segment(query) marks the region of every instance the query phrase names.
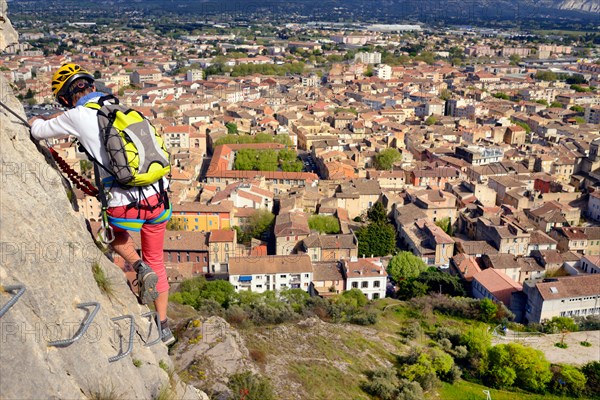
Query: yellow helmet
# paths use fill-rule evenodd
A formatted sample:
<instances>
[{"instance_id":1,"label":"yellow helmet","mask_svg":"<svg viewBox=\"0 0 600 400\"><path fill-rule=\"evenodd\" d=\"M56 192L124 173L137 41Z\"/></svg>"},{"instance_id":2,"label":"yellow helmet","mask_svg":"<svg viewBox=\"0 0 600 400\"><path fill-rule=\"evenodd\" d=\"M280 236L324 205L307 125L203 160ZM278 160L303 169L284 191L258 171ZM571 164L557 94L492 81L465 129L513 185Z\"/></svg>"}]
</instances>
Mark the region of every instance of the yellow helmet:
<instances>
[{"instance_id":1,"label":"yellow helmet","mask_svg":"<svg viewBox=\"0 0 600 400\"><path fill-rule=\"evenodd\" d=\"M94 77L87 71L82 68L78 65L73 63L63 64L54 74L52 80L52 92L56 100L63 104L64 104L64 99L60 99L69 93L67 93L71 83L77 79L82 78L87 79L90 83L94 83Z\"/></svg>"}]
</instances>

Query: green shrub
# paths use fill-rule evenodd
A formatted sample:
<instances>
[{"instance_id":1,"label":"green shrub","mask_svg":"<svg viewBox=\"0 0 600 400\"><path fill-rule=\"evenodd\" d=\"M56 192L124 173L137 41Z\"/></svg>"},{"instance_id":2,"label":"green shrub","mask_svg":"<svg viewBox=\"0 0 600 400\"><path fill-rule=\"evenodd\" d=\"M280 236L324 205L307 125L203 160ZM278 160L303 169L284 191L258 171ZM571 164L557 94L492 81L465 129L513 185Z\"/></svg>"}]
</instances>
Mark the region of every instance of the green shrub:
<instances>
[{"instance_id":1,"label":"green shrub","mask_svg":"<svg viewBox=\"0 0 600 400\"><path fill-rule=\"evenodd\" d=\"M581 341L580 344L581 346L586 347L590 347L593 345L590 342L586 341Z\"/></svg>"},{"instance_id":2,"label":"green shrub","mask_svg":"<svg viewBox=\"0 0 600 400\"><path fill-rule=\"evenodd\" d=\"M395 370L390 368L384 368L367 373L368 381L361 384L361 389L369 394L382 400L396 400L399 392L400 381L397 376Z\"/></svg>"},{"instance_id":3,"label":"green shrub","mask_svg":"<svg viewBox=\"0 0 600 400\"><path fill-rule=\"evenodd\" d=\"M274 400L275 398L271 384L269 380L259 375L256 375L250 372L244 372L229 376L229 381L227 385L232 392L232 395L231 399L236 400Z\"/></svg>"},{"instance_id":4,"label":"green shrub","mask_svg":"<svg viewBox=\"0 0 600 400\"><path fill-rule=\"evenodd\" d=\"M580 370L573 366L567 365L553 365L551 368L552 378L549 385L552 391L560 395L568 395L578 397L584 393L587 379L585 375Z\"/></svg>"},{"instance_id":5,"label":"green shrub","mask_svg":"<svg viewBox=\"0 0 600 400\"><path fill-rule=\"evenodd\" d=\"M558 342L554 344L556 345L554 346L564 349L568 348L568 344L567 344L563 342Z\"/></svg>"},{"instance_id":6,"label":"green shrub","mask_svg":"<svg viewBox=\"0 0 600 400\"><path fill-rule=\"evenodd\" d=\"M587 380L586 385L586 394L591 397L596 398L600 398L600 361L594 361L586 364L581 368L581 372L582 371Z\"/></svg>"},{"instance_id":7,"label":"green shrub","mask_svg":"<svg viewBox=\"0 0 600 400\"><path fill-rule=\"evenodd\" d=\"M114 289L114 285L112 281L107 276L105 272L97 261L92 263L92 268L93 276L101 292L110 298L111 298L115 295Z\"/></svg>"}]
</instances>

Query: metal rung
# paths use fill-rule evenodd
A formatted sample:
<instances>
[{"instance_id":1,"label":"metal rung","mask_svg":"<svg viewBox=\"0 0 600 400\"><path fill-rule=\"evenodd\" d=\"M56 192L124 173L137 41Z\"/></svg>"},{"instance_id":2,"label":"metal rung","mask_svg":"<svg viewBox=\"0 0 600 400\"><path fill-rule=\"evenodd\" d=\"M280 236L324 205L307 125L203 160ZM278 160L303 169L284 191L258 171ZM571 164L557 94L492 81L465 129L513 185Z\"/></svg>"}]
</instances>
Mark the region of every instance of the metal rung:
<instances>
[{"instance_id":1,"label":"metal rung","mask_svg":"<svg viewBox=\"0 0 600 400\"><path fill-rule=\"evenodd\" d=\"M17 291L17 292L0 310L0 318L16 303L26 290L24 285L20 284L18 285L14 285L2 287L5 292L10 292Z\"/></svg>"},{"instance_id":2,"label":"metal rung","mask_svg":"<svg viewBox=\"0 0 600 400\"><path fill-rule=\"evenodd\" d=\"M111 318L113 322L124 319L129 318L130 320L130 334L128 347L126 351L119 354L115 356L108 358L109 362L113 362L121 359L125 357L130 354L133 348L133 343L135 331L134 317L130 314L124 315L119 317Z\"/></svg>"},{"instance_id":3,"label":"metal rung","mask_svg":"<svg viewBox=\"0 0 600 400\"><path fill-rule=\"evenodd\" d=\"M160 342L162 337L161 336L161 330L162 332L160 319L157 312L153 311L151 311L141 315L142 317L149 318L155 317L154 320L155 318L156 325L158 329L158 338L151 342L148 342L144 344L145 347L149 347L154 345ZM151 322L150 324L149 331L147 340L150 337L152 329L153 324Z\"/></svg>"},{"instance_id":4,"label":"metal rung","mask_svg":"<svg viewBox=\"0 0 600 400\"><path fill-rule=\"evenodd\" d=\"M76 333L71 339L67 339L54 341L48 343L48 346L62 347L66 347L79 340L85 333L91 324L92 321L101 307L98 302L87 302L85 303L81 303L77 305L77 308L84 309L89 313L88 314L82 323L79 329ZM91 313L86 309L91 306L95 307Z\"/></svg>"}]
</instances>

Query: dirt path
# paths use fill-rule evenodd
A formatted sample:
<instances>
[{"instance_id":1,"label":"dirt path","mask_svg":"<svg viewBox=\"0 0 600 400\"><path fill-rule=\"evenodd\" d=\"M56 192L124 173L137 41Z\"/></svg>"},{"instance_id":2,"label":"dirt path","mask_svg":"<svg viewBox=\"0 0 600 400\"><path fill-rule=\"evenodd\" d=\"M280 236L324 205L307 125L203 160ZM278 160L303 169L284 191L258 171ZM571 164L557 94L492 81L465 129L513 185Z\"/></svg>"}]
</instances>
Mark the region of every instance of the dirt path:
<instances>
[{"instance_id":1,"label":"dirt path","mask_svg":"<svg viewBox=\"0 0 600 400\"><path fill-rule=\"evenodd\" d=\"M511 342L517 342L543 351L549 362L556 363L563 363L577 365L581 365L591 361L600 361L600 331L570 332L565 338L565 343L569 346L565 349L556 347L555 343L560 342L562 335L558 334L521 338L494 336L492 340L493 344L497 344ZM579 343L585 340L593 345L590 347L584 347Z\"/></svg>"}]
</instances>

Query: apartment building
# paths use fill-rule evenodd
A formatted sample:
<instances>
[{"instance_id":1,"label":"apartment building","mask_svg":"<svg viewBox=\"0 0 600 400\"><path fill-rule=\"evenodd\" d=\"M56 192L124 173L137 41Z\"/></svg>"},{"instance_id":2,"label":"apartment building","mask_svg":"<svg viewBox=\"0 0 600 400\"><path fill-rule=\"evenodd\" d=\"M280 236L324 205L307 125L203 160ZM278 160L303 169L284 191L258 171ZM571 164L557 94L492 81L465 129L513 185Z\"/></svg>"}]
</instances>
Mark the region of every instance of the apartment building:
<instances>
[{"instance_id":1,"label":"apartment building","mask_svg":"<svg viewBox=\"0 0 600 400\"><path fill-rule=\"evenodd\" d=\"M300 289L308 291L311 282L313 277L313 270L309 255L302 255L296 254L293 255L259 256L237 257L229 258L229 281L234 287L236 291L248 290L253 292L262 293L268 290L275 291L279 291L289 289Z\"/></svg>"}]
</instances>

